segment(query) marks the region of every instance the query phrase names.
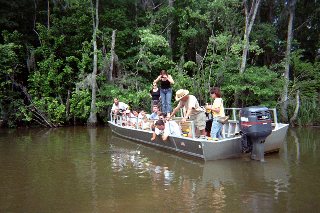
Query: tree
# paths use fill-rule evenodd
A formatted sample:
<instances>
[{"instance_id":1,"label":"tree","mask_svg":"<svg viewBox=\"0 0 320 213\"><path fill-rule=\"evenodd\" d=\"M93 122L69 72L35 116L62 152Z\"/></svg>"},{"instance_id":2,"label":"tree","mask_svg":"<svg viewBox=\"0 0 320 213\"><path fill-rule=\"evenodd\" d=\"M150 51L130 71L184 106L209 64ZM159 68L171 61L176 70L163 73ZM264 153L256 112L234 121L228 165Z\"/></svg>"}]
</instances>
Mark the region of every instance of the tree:
<instances>
[{"instance_id":1,"label":"tree","mask_svg":"<svg viewBox=\"0 0 320 213\"><path fill-rule=\"evenodd\" d=\"M286 2L289 15L288 27L287 34L287 42L285 56L285 61L284 82L283 90L281 98L281 115L282 119L286 122L288 121L288 90L289 84L290 64L291 59L290 61L291 50L293 35L293 21L295 13L295 10L296 0L289 0Z\"/></svg>"},{"instance_id":2,"label":"tree","mask_svg":"<svg viewBox=\"0 0 320 213\"><path fill-rule=\"evenodd\" d=\"M91 104L90 115L88 120L88 124L91 125L96 125L97 121L97 117L96 98L97 84L96 80L98 65L98 58L97 39L97 35L99 24L98 10L99 6L99 0L96 0L95 6L95 10L94 11L94 6L92 0L91 1L92 16L93 36L92 34L93 40L93 69L91 79Z\"/></svg>"},{"instance_id":3,"label":"tree","mask_svg":"<svg viewBox=\"0 0 320 213\"><path fill-rule=\"evenodd\" d=\"M249 48L249 37L255 20L258 9L260 4L260 0L252 0L250 11L248 11L248 0L243 0L243 2L245 13L245 24L244 41L244 45L243 49L242 60L240 70L240 74L243 73L246 67L247 56Z\"/></svg>"}]
</instances>

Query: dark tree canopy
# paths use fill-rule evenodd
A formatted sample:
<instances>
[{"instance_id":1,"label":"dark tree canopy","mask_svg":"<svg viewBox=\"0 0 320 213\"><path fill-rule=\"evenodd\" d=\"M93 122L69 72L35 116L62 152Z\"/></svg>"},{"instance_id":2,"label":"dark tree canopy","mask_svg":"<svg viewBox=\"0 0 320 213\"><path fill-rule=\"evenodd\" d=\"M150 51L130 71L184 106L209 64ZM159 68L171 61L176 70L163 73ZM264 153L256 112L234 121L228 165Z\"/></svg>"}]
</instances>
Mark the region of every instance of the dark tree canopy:
<instances>
[{"instance_id":1,"label":"dark tree canopy","mask_svg":"<svg viewBox=\"0 0 320 213\"><path fill-rule=\"evenodd\" d=\"M93 49L93 37L92 12L95 8L88 1L72 0L16 0L10 1L0 0L0 84L0 119L3 125L9 127L28 125L54 126L86 123L90 113L91 93L91 84L94 78L97 82L96 101L98 122L107 122L113 98L118 97L135 109L149 109L149 92L152 81L159 75L160 70L165 69L175 78L174 91L184 88L196 95L202 104L211 101L208 93L211 86L221 86L227 107L241 107L251 105L263 105L280 108L283 91L289 16L291 0L266 0L260 2L248 41L248 50L244 73L240 73L244 40L246 17L244 2L250 6L254 0L196 0L99 0L99 27L96 34L97 51ZM299 0L295 2L292 40L289 63L288 104L287 112L289 117L294 116L296 93L302 101L297 118L293 121L299 125L315 125L320 123L319 109L320 53L319 37L320 33L320 1ZM92 77L94 52L97 54L97 75Z\"/></svg>"}]
</instances>

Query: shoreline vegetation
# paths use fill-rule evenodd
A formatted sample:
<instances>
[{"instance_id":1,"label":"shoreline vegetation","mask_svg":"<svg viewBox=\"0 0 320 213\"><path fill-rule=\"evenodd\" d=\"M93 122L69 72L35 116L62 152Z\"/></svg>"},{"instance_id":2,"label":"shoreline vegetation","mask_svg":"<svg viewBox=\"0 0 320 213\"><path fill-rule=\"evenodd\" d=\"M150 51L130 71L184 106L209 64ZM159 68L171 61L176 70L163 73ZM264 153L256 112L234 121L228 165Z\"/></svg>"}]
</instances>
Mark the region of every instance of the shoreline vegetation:
<instances>
[{"instance_id":1,"label":"shoreline vegetation","mask_svg":"<svg viewBox=\"0 0 320 213\"><path fill-rule=\"evenodd\" d=\"M279 116L278 120L293 126L320 126L320 41L320 20L320 1L296 0L285 1L237 0L196 1L188 0L175 1L171 0L139 1L126 0L52 1L13 0L3 2L0 17L0 128L31 127L35 126L51 128L76 125L106 125L109 118L111 106L115 97L128 104L132 110L150 109L149 90L161 70L167 70L176 82L172 87L173 93L182 88L187 89L196 96L202 106L210 102L209 88L216 86L221 88L226 107L241 107L261 105L271 108L277 108Z\"/></svg>"}]
</instances>

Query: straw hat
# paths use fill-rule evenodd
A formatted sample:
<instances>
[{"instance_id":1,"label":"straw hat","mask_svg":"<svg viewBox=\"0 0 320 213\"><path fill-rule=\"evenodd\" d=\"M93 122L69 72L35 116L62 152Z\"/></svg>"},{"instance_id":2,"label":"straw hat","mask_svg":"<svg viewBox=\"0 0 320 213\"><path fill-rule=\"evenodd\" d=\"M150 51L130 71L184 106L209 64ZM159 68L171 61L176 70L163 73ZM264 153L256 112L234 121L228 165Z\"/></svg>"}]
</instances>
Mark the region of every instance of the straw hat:
<instances>
[{"instance_id":1,"label":"straw hat","mask_svg":"<svg viewBox=\"0 0 320 213\"><path fill-rule=\"evenodd\" d=\"M175 100L178 101L184 97L189 94L189 91L184 89L179 89L176 93Z\"/></svg>"}]
</instances>

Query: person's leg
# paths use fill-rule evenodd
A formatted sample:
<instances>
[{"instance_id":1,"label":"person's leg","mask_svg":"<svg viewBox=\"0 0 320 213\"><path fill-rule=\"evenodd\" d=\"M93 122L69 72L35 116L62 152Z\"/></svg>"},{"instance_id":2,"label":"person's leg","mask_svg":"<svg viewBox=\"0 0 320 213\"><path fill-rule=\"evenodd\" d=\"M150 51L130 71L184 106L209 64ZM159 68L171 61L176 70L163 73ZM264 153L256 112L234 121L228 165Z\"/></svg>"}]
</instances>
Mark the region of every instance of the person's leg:
<instances>
[{"instance_id":1,"label":"person's leg","mask_svg":"<svg viewBox=\"0 0 320 213\"><path fill-rule=\"evenodd\" d=\"M202 113L199 113L198 117L197 121L198 119L198 127L200 131L200 133L202 136L206 136L206 130L205 132L206 122L206 117L204 112L200 112Z\"/></svg>"},{"instance_id":2,"label":"person's leg","mask_svg":"<svg viewBox=\"0 0 320 213\"><path fill-rule=\"evenodd\" d=\"M222 130L223 124L222 124L218 122L219 126L219 130L217 134L217 138L222 139L223 138L222 134Z\"/></svg>"},{"instance_id":3,"label":"person's leg","mask_svg":"<svg viewBox=\"0 0 320 213\"><path fill-rule=\"evenodd\" d=\"M197 136L199 133L200 135L201 136L206 136L205 130L206 124L206 119L205 114L204 112L200 112L200 113L194 116L190 116L190 119L193 120L194 120L196 128L198 132Z\"/></svg>"},{"instance_id":4,"label":"person's leg","mask_svg":"<svg viewBox=\"0 0 320 213\"><path fill-rule=\"evenodd\" d=\"M219 126L219 122L218 124L217 120L213 119L211 128L210 135L212 138L218 138Z\"/></svg>"},{"instance_id":5,"label":"person's leg","mask_svg":"<svg viewBox=\"0 0 320 213\"><path fill-rule=\"evenodd\" d=\"M166 90L164 89L160 89L161 104L162 111L163 113L167 113L166 109L167 111L166 100Z\"/></svg>"},{"instance_id":6,"label":"person's leg","mask_svg":"<svg viewBox=\"0 0 320 213\"><path fill-rule=\"evenodd\" d=\"M170 113L172 110L171 104L172 94L172 88L170 88L167 90L166 97L166 103L167 109L166 113Z\"/></svg>"}]
</instances>

